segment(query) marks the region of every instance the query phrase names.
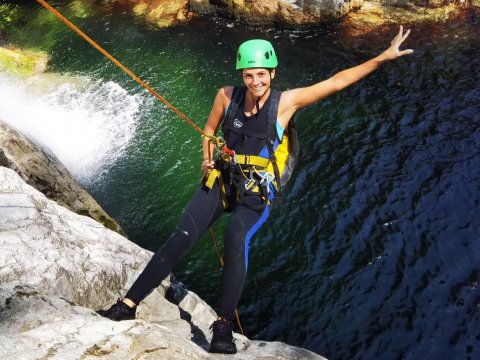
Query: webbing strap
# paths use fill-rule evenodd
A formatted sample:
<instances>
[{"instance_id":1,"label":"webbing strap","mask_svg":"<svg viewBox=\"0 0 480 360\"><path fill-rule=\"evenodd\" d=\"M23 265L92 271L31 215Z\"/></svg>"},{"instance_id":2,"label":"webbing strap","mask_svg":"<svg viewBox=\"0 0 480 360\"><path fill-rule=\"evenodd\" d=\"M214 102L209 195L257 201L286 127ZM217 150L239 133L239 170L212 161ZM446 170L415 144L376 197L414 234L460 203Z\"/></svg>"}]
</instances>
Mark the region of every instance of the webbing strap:
<instances>
[{"instance_id":1,"label":"webbing strap","mask_svg":"<svg viewBox=\"0 0 480 360\"><path fill-rule=\"evenodd\" d=\"M260 156L252 155L246 155L238 154L233 157L229 155L221 158L226 162L234 162L241 165L245 165L256 166L264 168L267 168L270 162L270 160L266 158Z\"/></svg>"},{"instance_id":2,"label":"webbing strap","mask_svg":"<svg viewBox=\"0 0 480 360\"><path fill-rule=\"evenodd\" d=\"M212 169L208 175L207 179L206 179L205 184L210 190L211 188L212 190L215 180L221 176L221 172L220 171L216 169Z\"/></svg>"},{"instance_id":3,"label":"webbing strap","mask_svg":"<svg viewBox=\"0 0 480 360\"><path fill-rule=\"evenodd\" d=\"M274 149L275 140L279 139L277 134L276 127L278 112L279 102L281 94L281 91L275 89L271 89L270 100L270 105L268 109L268 116L267 133L269 137L266 142L266 145L268 150L271 163L273 168L276 181L276 185L278 194L277 198L282 198L281 187L280 175L279 170L277 163L275 154Z\"/></svg>"},{"instance_id":4,"label":"webbing strap","mask_svg":"<svg viewBox=\"0 0 480 360\"><path fill-rule=\"evenodd\" d=\"M226 126L230 125L237 111L238 107L243 101L246 92L246 88L244 87L234 87L231 101L227 109L224 119L223 123L222 128L223 133L225 134L225 126Z\"/></svg>"},{"instance_id":5,"label":"webbing strap","mask_svg":"<svg viewBox=\"0 0 480 360\"><path fill-rule=\"evenodd\" d=\"M271 138L271 140L275 141L275 139L282 140L278 138L278 135L276 130L277 122L278 110L280 98L282 92L275 89L271 89L270 100L270 105L268 109L268 116L267 133Z\"/></svg>"},{"instance_id":6,"label":"webbing strap","mask_svg":"<svg viewBox=\"0 0 480 360\"><path fill-rule=\"evenodd\" d=\"M216 169L212 169L208 175L206 180L205 182L205 186L210 189L212 189L214 185L215 181L217 181L218 180L222 202L224 209L228 209L228 202L226 194L226 191L222 176L221 171L220 171Z\"/></svg>"}]
</instances>

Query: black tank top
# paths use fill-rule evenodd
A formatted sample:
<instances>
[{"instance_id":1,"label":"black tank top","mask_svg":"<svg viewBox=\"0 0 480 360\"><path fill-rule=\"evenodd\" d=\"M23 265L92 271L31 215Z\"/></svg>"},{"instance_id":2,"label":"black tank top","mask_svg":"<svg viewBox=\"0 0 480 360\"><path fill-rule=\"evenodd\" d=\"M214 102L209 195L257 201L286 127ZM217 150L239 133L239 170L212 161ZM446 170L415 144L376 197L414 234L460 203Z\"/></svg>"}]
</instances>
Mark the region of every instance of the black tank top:
<instances>
[{"instance_id":1,"label":"black tank top","mask_svg":"<svg viewBox=\"0 0 480 360\"><path fill-rule=\"evenodd\" d=\"M239 105L233 121L224 129L224 137L228 148L239 154L252 155L259 155L265 146L265 140L267 136L268 110L270 103L270 94L258 113L252 116L246 116L244 111L245 103L244 99Z\"/></svg>"}]
</instances>

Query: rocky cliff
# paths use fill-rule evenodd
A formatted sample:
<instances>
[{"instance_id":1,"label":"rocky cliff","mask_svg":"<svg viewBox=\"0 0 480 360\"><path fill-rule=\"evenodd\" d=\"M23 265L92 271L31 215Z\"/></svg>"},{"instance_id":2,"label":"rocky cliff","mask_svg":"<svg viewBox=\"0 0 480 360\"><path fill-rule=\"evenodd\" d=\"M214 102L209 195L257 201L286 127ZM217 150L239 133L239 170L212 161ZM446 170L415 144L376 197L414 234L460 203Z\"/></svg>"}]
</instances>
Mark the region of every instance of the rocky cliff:
<instances>
[{"instance_id":1,"label":"rocky cliff","mask_svg":"<svg viewBox=\"0 0 480 360\"><path fill-rule=\"evenodd\" d=\"M217 15L250 24L291 26L306 25L317 25L322 22L340 19L354 9L359 8L365 0L266 0L262 1L242 0L115 0L107 0L109 6L113 3L129 9L137 15L142 16L149 22L160 27L165 27L185 22L197 15ZM78 12L85 13L84 7L78 7Z\"/></svg>"},{"instance_id":2,"label":"rocky cliff","mask_svg":"<svg viewBox=\"0 0 480 360\"><path fill-rule=\"evenodd\" d=\"M324 359L306 350L279 343L252 341L240 335L235 335L239 352L236 356L213 355L206 351L211 337L208 327L216 316L213 310L191 291L181 301L179 307L167 301L163 295L170 284L167 280L138 306L138 319L116 323L97 315L93 310L105 307L123 295L149 259L151 254L90 218L76 214L54 202L28 184L13 170L0 166L0 359L7 359L228 359Z\"/></svg>"},{"instance_id":3,"label":"rocky cliff","mask_svg":"<svg viewBox=\"0 0 480 360\"><path fill-rule=\"evenodd\" d=\"M250 24L275 24L285 26L311 25L342 18L352 10L358 8L363 4L364 0L275 0L259 1L237 0L190 0L190 6L193 11L200 14L218 14L232 18Z\"/></svg>"},{"instance_id":4,"label":"rocky cliff","mask_svg":"<svg viewBox=\"0 0 480 360\"><path fill-rule=\"evenodd\" d=\"M184 23L197 15L218 16L251 25L261 25L287 27L317 26L325 22L338 21L347 21L346 25L360 21L361 26L367 25L365 32L370 31L372 27L382 26L385 22L397 24L401 23L405 24L420 21L444 21L452 16L456 16L463 8L480 6L480 0L329 0L267 0L263 1L241 0L103 0L110 6L114 4L145 18L150 23L160 27L164 27ZM80 13L85 13L84 7L89 4L83 2L84 6L78 7ZM363 13L359 16L355 15L359 10Z\"/></svg>"},{"instance_id":5,"label":"rocky cliff","mask_svg":"<svg viewBox=\"0 0 480 360\"><path fill-rule=\"evenodd\" d=\"M115 231L124 234L122 228L105 211L73 178L70 173L56 157L55 155L46 148L34 143L8 124L0 120L0 166L8 167L16 171L26 182L40 191L48 197L71 210L79 214L89 216Z\"/></svg>"}]
</instances>

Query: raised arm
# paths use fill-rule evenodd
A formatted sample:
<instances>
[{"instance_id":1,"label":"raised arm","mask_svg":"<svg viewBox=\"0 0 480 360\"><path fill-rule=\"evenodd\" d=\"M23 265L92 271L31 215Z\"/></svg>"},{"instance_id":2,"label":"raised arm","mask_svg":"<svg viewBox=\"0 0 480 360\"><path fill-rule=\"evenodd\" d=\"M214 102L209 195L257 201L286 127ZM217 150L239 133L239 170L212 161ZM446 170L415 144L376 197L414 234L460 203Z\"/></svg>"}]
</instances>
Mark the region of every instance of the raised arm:
<instances>
[{"instance_id":1,"label":"raised arm","mask_svg":"<svg viewBox=\"0 0 480 360\"><path fill-rule=\"evenodd\" d=\"M408 29L404 34L403 26L400 26L399 32L391 42L391 46L379 55L361 64L339 72L330 78L308 87L298 88L287 91L282 94L279 111L279 121L285 128L295 111L312 104L357 82L378 68L381 64L405 55L413 53L412 49L400 50L400 47L410 33Z\"/></svg>"}]
</instances>

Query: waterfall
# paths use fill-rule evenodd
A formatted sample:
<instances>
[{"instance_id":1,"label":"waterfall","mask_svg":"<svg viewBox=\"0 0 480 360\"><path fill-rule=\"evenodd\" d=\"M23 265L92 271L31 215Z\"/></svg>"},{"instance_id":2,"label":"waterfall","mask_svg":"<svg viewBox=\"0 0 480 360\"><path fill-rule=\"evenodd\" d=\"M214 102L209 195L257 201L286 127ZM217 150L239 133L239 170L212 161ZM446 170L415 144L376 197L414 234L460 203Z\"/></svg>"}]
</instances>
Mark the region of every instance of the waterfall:
<instances>
[{"instance_id":1,"label":"waterfall","mask_svg":"<svg viewBox=\"0 0 480 360\"><path fill-rule=\"evenodd\" d=\"M0 119L15 127L33 140L49 148L80 182L88 182L90 178L108 170L109 166L123 156L137 129L143 105L149 105L141 94L130 94L118 84L112 81L103 81L82 77L51 75L43 75L27 80L14 79L0 73Z\"/></svg>"}]
</instances>

